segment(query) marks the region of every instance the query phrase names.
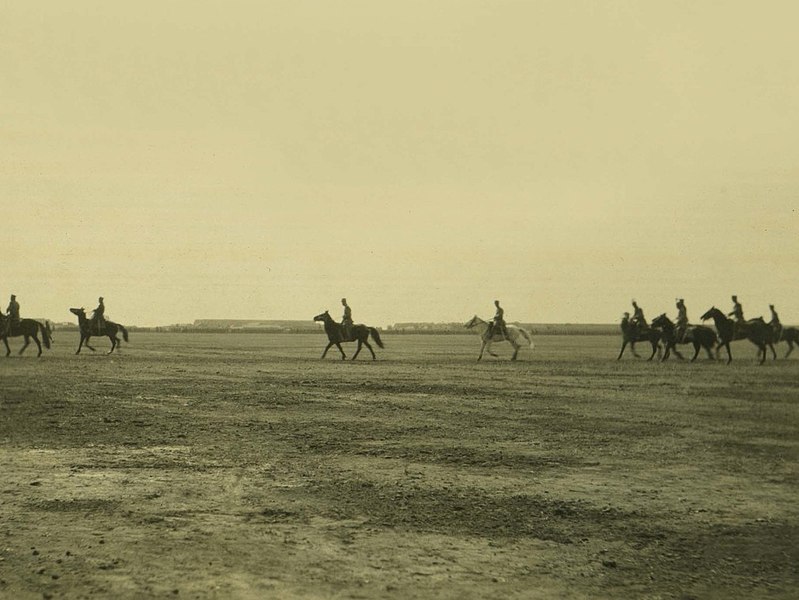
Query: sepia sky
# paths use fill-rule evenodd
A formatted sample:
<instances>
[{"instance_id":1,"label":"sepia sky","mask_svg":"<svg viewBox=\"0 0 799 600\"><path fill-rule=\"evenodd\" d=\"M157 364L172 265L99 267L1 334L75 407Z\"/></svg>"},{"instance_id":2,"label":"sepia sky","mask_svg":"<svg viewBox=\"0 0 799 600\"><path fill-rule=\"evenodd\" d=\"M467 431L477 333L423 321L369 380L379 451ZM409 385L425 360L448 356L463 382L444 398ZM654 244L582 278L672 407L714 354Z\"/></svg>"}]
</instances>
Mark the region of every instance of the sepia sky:
<instances>
[{"instance_id":1,"label":"sepia sky","mask_svg":"<svg viewBox=\"0 0 799 600\"><path fill-rule=\"evenodd\" d=\"M460 321L493 315L493 299L501 299L509 320L541 322L616 322L635 296L650 318L666 310L673 318L675 297L685 297L692 322L713 304L730 311L730 294L738 293L748 317L768 313L768 303L776 304L784 322L799 324L799 10L794 2L454 0L226 1L144 0L136 3L43 1L4 3L0 27L0 184L4 245L0 260L0 302L16 292L24 316L70 321L69 306L95 307L98 295L106 297L107 317L125 324L156 325L206 318L309 319L326 308L339 318L341 296L349 298L356 321L377 325L406 321Z\"/></svg>"}]
</instances>

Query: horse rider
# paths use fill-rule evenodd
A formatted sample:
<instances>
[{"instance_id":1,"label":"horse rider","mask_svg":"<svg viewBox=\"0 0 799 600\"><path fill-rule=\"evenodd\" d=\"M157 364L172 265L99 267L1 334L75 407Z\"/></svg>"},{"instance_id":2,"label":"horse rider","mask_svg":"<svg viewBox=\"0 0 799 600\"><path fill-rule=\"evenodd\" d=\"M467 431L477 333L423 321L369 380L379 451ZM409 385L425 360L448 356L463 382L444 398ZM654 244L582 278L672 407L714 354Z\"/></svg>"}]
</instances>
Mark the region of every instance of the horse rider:
<instances>
[{"instance_id":1,"label":"horse rider","mask_svg":"<svg viewBox=\"0 0 799 600\"><path fill-rule=\"evenodd\" d=\"M494 301L496 311L491 324L491 328L489 333L490 337L498 329L504 339L508 339L506 323L504 319L504 309L500 305L499 299Z\"/></svg>"},{"instance_id":2,"label":"horse rider","mask_svg":"<svg viewBox=\"0 0 799 600\"><path fill-rule=\"evenodd\" d=\"M6 335L10 335L12 329L18 327L20 322L20 306L16 299L15 295L11 293L10 302L7 308L6 313L8 317L5 333Z\"/></svg>"},{"instance_id":3,"label":"horse rider","mask_svg":"<svg viewBox=\"0 0 799 600\"><path fill-rule=\"evenodd\" d=\"M648 324L644 316L643 310L638 306L637 302L633 298L632 303L633 308L634 306L634 312L631 321L631 323L635 325L639 333L643 331L648 328Z\"/></svg>"},{"instance_id":4,"label":"horse rider","mask_svg":"<svg viewBox=\"0 0 799 600\"><path fill-rule=\"evenodd\" d=\"M731 299L733 303L733 310L726 316L733 316L736 322L735 327L735 331L738 332L742 331L745 325L745 320L743 312L742 305L738 301L737 295L732 295Z\"/></svg>"},{"instance_id":5,"label":"horse rider","mask_svg":"<svg viewBox=\"0 0 799 600\"><path fill-rule=\"evenodd\" d=\"M688 321L687 310L684 303L684 299L681 298L676 301L676 306L678 310L678 314L676 324L677 325L676 336L677 341L681 343L684 342L684 338L688 327Z\"/></svg>"},{"instance_id":6,"label":"horse rider","mask_svg":"<svg viewBox=\"0 0 799 600\"><path fill-rule=\"evenodd\" d=\"M103 329L105 325L104 313L105 309L103 297L99 297L98 301L99 303L96 309L94 309L91 319L91 323L94 327L97 333L97 335L101 335Z\"/></svg>"},{"instance_id":7,"label":"horse rider","mask_svg":"<svg viewBox=\"0 0 799 600\"><path fill-rule=\"evenodd\" d=\"M742 306L738 301L737 295L732 295L731 299L734 305L733 310L727 316L733 316L738 323L744 323L745 321Z\"/></svg>"},{"instance_id":8,"label":"horse rider","mask_svg":"<svg viewBox=\"0 0 799 600\"><path fill-rule=\"evenodd\" d=\"M353 324L351 308L348 306L346 298L342 298L341 302L344 308L344 311L341 324L343 332L344 340L345 341L350 339L352 334L352 328Z\"/></svg>"},{"instance_id":9,"label":"horse rider","mask_svg":"<svg viewBox=\"0 0 799 600\"><path fill-rule=\"evenodd\" d=\"M770 327L774 330L777 342L781 340L783 328L778 315L773 304L770 304L769 306L771 313L771 320L769 323Z\"/></svg>"}]
</instances>

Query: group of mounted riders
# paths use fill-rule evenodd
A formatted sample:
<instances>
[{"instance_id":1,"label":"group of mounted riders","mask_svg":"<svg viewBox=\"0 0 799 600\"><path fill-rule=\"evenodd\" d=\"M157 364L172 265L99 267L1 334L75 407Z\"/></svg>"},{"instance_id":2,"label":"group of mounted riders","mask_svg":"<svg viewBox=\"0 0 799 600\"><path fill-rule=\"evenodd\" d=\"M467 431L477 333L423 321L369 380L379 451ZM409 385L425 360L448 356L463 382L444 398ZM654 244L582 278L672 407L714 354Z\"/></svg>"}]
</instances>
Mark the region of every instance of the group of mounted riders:
<instances>
[{"instance_id":1,"label":"group of mounted riders","mask_svg":"<svg viewBox=\"0 0 799 600\"><path fill-rule=\"evenodd\" d=\"M732 295L733 310L726 314L714 307L701 316L702 321L713 319L716 327L716 331L703 325L690 325L684 299L680 298L676 300L677 315L676 322L672 322L665 314L656 317L650 324L646 321L642 308L632 299L633 313L625 312L621 324L624 340L619 359L628 341L634 350L635 341L649 341L652 345L652 358L656 351L660 351L659 342L664 342L665 350L664 361L673 350L677 356L682 358L676 348L677 344L693 343L696 352L692 360L695 360L700 348L704 348L712 359L710 350L715 346L717 355L722 347L726 347L729 363L731 359L729 342L741 339L747 339L757 345L762 356L761 364L766 357L766 347L770 347L775 359L776 355L773 344L785 340L789 345L787 356L792 352L794 343L799 344L799 331L794 328L784 328L774 305L770 303L771 320L767 322L761 317L749 320L745 319L742 305L736 295Z\"/></svg>"},{"instance_id":2,"label":"group of mounted riders","mask_svg":"<svg viewBox=\"0 0 799 600\"><path fill-rule=\"evenodd\" d=\"M363 325L355 325L352 316L352 310L348 303L346 298L342 298L343 313L341 322L337 323L327 311L315 316L314 321L323 323L329 342L322 354L323 359L331 347L335 345L341 353L341 358L345 360L346 356L340 344L344 342L357 342L358 346L352 358L354 360L360 352L363 345L367 347L375 360L375 353L368 341L370 335L380 348L384 347L377 329ZM512 360L516 359L519 349L524 346L532 346L532 341L528 333L518 327L513 326L509 328L504 319L504 310L500 305L500 301L494 300L495 314L493 319L489 322L482 321L475 316L467 325L468 328L480 326L482 330L481 336L483 343L478 360L482 357L484 349L494 356L497 356L490 349L492 342L509 341L513 347L514 351Z\"/></svg>"},{"instance_id":3,"label":"group of mounted riders","mask_svg":"<svg viewBox=\"0 0 799 600\"><path fill-rule=\"evenodd\" d=\"M12 294L7 308L4 314L0 312L0 336L6 347L7 351L6 355L10 354L10 349L8 345L8 337L24 336L25 342L21 350L20 355L27 347L32 338L39 348L39 355L41 355L41 345L37 334L41 334L45 346L49 349L52 338L52 332L49 322L43 324L32 319L20 318L20 306L15 294ZM86 317L84 309L70 309L79 319L79 325L81 333L81 347L90 337L103 335L108 336L112 342L112 351L116 344L116 333L121 330L127 340L127 333L124 328L105 319L105 312L104 297L99 297L97 308L93 310L91 318Z\"/></svg>"}]
</instances>

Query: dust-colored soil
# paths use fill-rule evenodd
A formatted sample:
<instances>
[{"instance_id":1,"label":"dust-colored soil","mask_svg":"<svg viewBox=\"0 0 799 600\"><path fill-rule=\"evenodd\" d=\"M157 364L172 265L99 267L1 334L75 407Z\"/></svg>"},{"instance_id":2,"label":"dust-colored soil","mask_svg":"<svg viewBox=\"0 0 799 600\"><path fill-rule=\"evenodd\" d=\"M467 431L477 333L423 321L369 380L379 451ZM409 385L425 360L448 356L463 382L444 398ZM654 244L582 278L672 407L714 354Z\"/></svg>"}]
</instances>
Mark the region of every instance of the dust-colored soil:
<instances>
[{"instance_id":1,"label":"dust-colored soil","mask_svg":"<svg viewBox=\"0 0 799 600\"><path fill-rule=\"evenodd\" d=\"M595 337L540 337L535 352L523 351L518 363L493 359L476 364L477 339L466 336L387 336L374 364L363 354L356 363L320 359L324 336L134 334L121 355L71 354L78 341L65 332L41 359L29 356L0 359L0 596L4 598L708 598L796 598L799 590L799 359L754 364L754 347L737 342L735 363L648 363L630 358L615 362L620 339Z\"/></svg>"}]
</instances>

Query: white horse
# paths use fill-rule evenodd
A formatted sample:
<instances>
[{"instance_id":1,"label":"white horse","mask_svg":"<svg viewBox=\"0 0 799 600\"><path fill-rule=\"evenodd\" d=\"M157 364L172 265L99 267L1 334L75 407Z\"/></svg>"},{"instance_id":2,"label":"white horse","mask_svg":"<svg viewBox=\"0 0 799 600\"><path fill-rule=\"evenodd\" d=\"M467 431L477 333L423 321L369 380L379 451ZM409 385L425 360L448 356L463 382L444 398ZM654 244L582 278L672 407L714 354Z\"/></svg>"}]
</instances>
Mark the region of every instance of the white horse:
<instances>
[{"instance_id":1,"label":"white horse","mask_svg":"<svg viewBox=\"0 0 799 600\"><path fill-rule=\"evenodd\" d=\"M530 334L518 326L506 324L507 337L503 336L501 331L495 330L491 336L488 335L490 324L475 315L470 321L465 324L466 329L475 328L482 339L482 344L478 360L481 360L485 349L492 356L499 356L491 351L491 343L507 341L513 346L514 351L511 360L516 360L520 348L527 346L533 349L534 345Z\"/></svg>"}]
</instances>

